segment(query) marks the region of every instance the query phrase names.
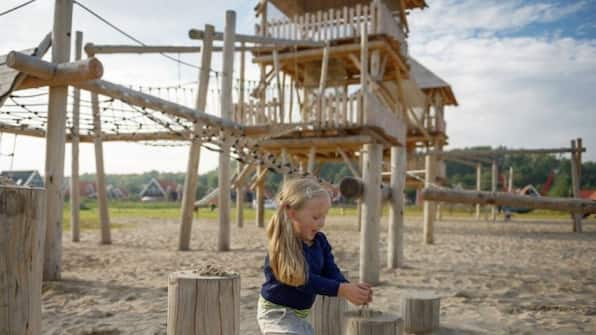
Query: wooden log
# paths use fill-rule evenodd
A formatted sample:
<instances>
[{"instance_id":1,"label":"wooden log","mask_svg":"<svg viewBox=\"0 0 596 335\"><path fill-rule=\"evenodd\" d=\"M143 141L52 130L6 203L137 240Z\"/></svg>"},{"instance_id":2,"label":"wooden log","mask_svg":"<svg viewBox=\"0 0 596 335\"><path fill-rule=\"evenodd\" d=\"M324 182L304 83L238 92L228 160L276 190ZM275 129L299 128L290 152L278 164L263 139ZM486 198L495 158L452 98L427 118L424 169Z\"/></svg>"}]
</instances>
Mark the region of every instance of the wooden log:
<instances>
[{"instance_id":1,"label":"wooden log","mask_svg":"<svg viewBox=\"0 0 596 335\"><path fill-rule=\"evenodd\" d=\"M241 34L236 34L236 41L240 42L251 43L274 46L296 46L321 47L325 45L323 42L319 42L310 40L298 40L261 36ZM199 40L204 38L204 31L197 29L191 29L189 32L189 38L192 39ZM219 41L224 40L224 33L220 32L215 32L214 36L214 40Z\"/></svg>"},{"instance_id":2,"label":"wooden log","mask_svg":"<svg viewBox=\"0 0 596 335\"><path fill-rule=\"evenodd\" d=\"M403 322L399 316L378 311L363 309L364 310L350 311L345 313L346 323L346 335L400 335Z\"/></svg>"},{"instance_id":3,"label":"wooden log","mask_svg":"<svg viewBox=\"0 0 596 335\"><path fill-rule=\"evenodd\" d=\"M348 307L346 299L338 297L331 297L322 295L318 295L313 306L312 306L309 317L316 334L337 335L344 335L345 329L345 318L344 313L348 311Z\"/></svg>"},{"instance_id":4,"label":"wooden log","mask_svg":"<svg viewBox=\"0 0 596 335\"><path fill-rule=\"evenodd\" d=\"M102 135L100 111L98 97L98 93L92 93L91 96L93 116L94 134L95 132L94 144L96 168L96 188L100 222L101 244L111 244L110 220L109 219L108 202L106 190L104 161Z\"/></svg>"},{"instance_id":5,"label":"wooden log","mask_svg":"<svg viewBox=\"0 0 596 335\"><path fill-rule=\"evenodd\" d=\"M219 232L218 237L218 251L230 251L230 246L231 233L230 210L230 196L229 192L230 186L230 149L229 145L223 144L219 156L219 189L220 189L218 205ZM234 46L236 31L236 12L228 10L225 17L224 52L223 52L221 100L221 115L222 119L229 120L233 111L233 103L232 99L233 89L233 74L234 52Z\"/></svg>"},{"instance_id":6,"label":"wooden log","mask_svg":"<svg viewBox=\"0 0 596 335\"><path fill-rule=\"evenodd\" d=\"M391 162L390 164L391 168L390 187L392 195L390 202L388 228L387 266L391 269L404 266L404 248L403 244L404 226L404 192L406 176L405 171L407 163L406 154L406 148L402 147L391 147Z\"/></svg>"},{"instance_id":7,"label":"wooden log","mask_svg":"<svg viewBox=\"0 0 596 335\"><path fill-rule=\"evenodd\" d=\"M71 148L72 152L71 169L70 195L71 213L71 223L72 241L76 242L80 241L80 199L79 166L79 141L80 105L80 90L75 87L73 94L72 128L71 133ZM82 59L82 51L83 33L77 30L75 40L75 60L78 61Z\"/></svg>"},{"instance_id":8,"label":"wooden log","mask_svg":"<svg viewBox=\"0 0 596 335\"><path fill-rule=\"evenodd\" d=\"M164 53L176 53L180 54L187 53L199 53L204 50L204 46L177 46L155 45L146 45L142 46L136 45L98 45L91 43L87 43L85 46L85 51L89 54L126 54L130 53L137 54ZM256 47L239 46L241 47L236 47L236 51L253 51ZM210 50L213 52L219 52L223 51L223 47L215 46ZM206 35L206 31L205 29L203 40L204 41Z\"/></svg>"},{"instance_id":9,"label":"wooden log","mask_svg":"<svg viewBox=\"0 0 596 335\"><path fill-rule=\"evenodd\" d=\"M7 334L41 335L41 301L43 253L45 236L45 198L44 190L0 185L0 333Z\"/></svg>"},{"instance_id":10,"label":"wooden log","mask_svg":"<svg viewBox=\"0 0 596 335\"><path fill-rule=\"evenodd\" d=\"M194 203L196 199L197 178L200 159L201 140L197 138L193 138L190 146L185 179L182 203L181 220L178 249L184 251L190 249L190 243L192 227ZM207 101L207 97L211 64L212 35L215 29L213 25L206 25L205 28L206 35L203 41L203 52L201 56L201 69L199 73L199 79L196 106L197 111L205 110ZM196 123L193 126L193 130L196 134L202 129L203 125Z\"/></svg>"},{"instance_id":11,"label":"wooden log","mask_svg":"<svg viewBox=\"0 0 596 335\"><path fill-rule=\"evenodd\" d=\"M167 335L210 335L214 334L229 335L240 335L240 276L236 274L213 275L203 274L199 271L181 271L172 273L169 277L168 294Z\"/></svg>"},{"instance_id":12,"label":"wooden log","mask_svg":"<svg viewBox=\"0 0 596 335\"><path fill-rule=\"evenodd\" d=\"M404 295L401 299L401 312L403 316L404 326L403 328L406 333L421 334L431 334L439 329L440 317L440 297L437 296L429 292L412 292Z\"/></svg>"},{"instance_id":13,"label":"wooden log","mask_svg":"<svg viewBox=\"0 0 596 335\"><path fill-rule=\"evenodd\" d=\"M357 177L345 176L340 182L340 191L341 195L347 198L362 198L365 192L366 184L363 179ZM392 198L392 193L390 184L382 183L380 187L381 191L381 200L386 201Z\"/></svg>"},{"instance_id":14,"label":"wooden log","mask_svg":"<svg viewBox=\"0 0 596 335\"><path fill-rule=\"evenodd\" d=\"M265 183L264 177L267 173L268 170L262 165L258 165L256 174L258 176L256 184L256 206L257 204L256 213L256 223L257 227L261 228L265 227L265 222L264 193L265 189L264 188ZM262 174L263 178L259 178Z\"/></svg>"},{"instance_id":15,"label":"wooden log","mask_svg":"<svg viewBox=\"0 0 596 335\"><path fill-rule=\"evenodd\" d=\"M364 157L363 180L366 185L363 196L362 214L363 222L360 243L360 267L359 269L360 281L375 285L379 283L380 262L379 261L379 242L380 236L379 225L381 210L381 188L382 152L383 147L379 144L368 144L364 146Z\"/></svg>"},{"instance_id":16,"label":"wooden log","mask_svg":"<svg viewBox=\"0 0 596 335\"><path fill-rule=\"evenodd\" d=\"M95 58L90 58L69 63L54 64L20 52L13 51L8 54L6 64L10 67L29 75L18 87L20 89L25 89L44 86L59 86L66 85L71 82L77 82L91 80L100 78L103 74L103 67L101 62Z\"/></svg>"},{"instance_id":17,"label":"wooden log","mask_svg":"<svg viewBox=\"0 0 596 335\"><path fill-rule=\"evenodd\" d=\"M423 206L423 240L425 244L434 244L434 222L436 215L436 205L434 202L424 201ZM425 187L434 187L435 176L436 170L436 160L434 156L428 155L425 158L425 167L426 171L425 178Z\"/></svg>"},{"instance_id":18,"label":"wooden log","mask_svg":"<svg viewBox=\"0 0 596 335\"><path fill-rule=\"evenodd\" d=\"M442 201L452 203L479 204L486 205L512 206L518 208L524 208L545 209L577 213L596 213L596 201L583 200L571 198L545 197L539 197L518 195L501 192L484 192L430 188L426 188L422 190L422 196L425 200L432 201Z\"/></svg>"},{"instance_id":19,"label":"wooden log","mask_svg":"<svg viewBox=\"0 0 596 335\"><path fill-rule=\"evenodd\" d=\"M46 239L44 247L43 280L60 280L61 274L63 206L64 206L63 191L65 144L65 130L68 90L67 86L49 87L48 115L46 139L45 185L46 191ZM52 48L52 62L56 64L68 62L70 57L72 16L73 4L72 0L55 0Z\"/></svg>"}]
</instances>

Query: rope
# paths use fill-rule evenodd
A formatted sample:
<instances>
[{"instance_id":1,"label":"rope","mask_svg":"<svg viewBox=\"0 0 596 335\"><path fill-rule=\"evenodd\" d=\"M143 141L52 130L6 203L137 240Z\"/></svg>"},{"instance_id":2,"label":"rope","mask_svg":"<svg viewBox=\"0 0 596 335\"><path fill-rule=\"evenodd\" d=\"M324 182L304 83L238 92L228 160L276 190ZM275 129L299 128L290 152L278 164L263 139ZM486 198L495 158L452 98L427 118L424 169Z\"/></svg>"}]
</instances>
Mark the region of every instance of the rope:
<instances>
[{"instance_id":1,"label":"rope","mask_svg":"<svg viewBox=\"0 0 596 335\"><path fill-rule=\"evenodd\" d=\"M0 17L6 15L10 13L26 6L36 1L37 0L31 0L24 3L10 9L6 10L2 12L0 12Z\"/></svg>"}]
</instances>

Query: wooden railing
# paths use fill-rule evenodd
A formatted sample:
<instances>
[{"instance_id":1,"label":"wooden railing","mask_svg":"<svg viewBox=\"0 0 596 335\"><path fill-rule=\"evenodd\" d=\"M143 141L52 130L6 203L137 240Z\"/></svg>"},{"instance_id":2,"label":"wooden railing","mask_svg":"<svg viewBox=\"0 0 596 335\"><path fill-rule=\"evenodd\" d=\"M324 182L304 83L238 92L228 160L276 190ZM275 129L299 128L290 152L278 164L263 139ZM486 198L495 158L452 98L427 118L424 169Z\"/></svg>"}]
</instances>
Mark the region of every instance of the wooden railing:
<instances>
[{"instance_id":1,"label":"wooden railing","mask_svg":"<svg viewBox=\"0 0 596 335\"><path fill-rule=\"evenodd\" d=\"M382 1L376 0L369 5L357 5L353 7L344 7L340 9L334 9L309 13L291 18L273 19L267 22L266 35L274 38L287 39L325 41L336 39L359 37L361 35L362 23L366 23L368 34L386 34L398 41L401 46L401 54L407 56L407 47L406 36L397 18L392 15L390 10ZM262 34L258 25L256 34Z\"/></svg>"}]
</instances>

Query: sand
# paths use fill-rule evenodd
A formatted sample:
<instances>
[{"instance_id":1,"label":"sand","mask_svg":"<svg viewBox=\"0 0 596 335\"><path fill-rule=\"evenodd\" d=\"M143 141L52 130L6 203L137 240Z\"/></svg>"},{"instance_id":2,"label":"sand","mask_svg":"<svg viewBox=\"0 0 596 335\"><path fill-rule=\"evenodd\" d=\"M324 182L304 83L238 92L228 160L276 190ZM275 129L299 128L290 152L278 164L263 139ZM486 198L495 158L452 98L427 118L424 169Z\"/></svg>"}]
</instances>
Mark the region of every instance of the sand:
<instances>
[{"instance_id":1,"label":"sand","mask_svg":"<svg viewBox=\"0 0 596 335\"><path fill-rule=\"evenodd\" d=\"M374 300L371 308L399 314L400 295L412 290L430 290L441 296L441 334L596 334L596 221L585 222L585 233L579 234L569 233L571 225L568 221L522 221L487 223L464 218L448 219L435 223L436 243L431 246L422 245L421 218L406 218L405 245L406 267L398 270L381 269L382 284L374 288ZM113 245L99 245L99 231L83 231L80 243L73 243L69 232L64 232L63 265L63 280L59 282L45 282L43 289L42 334L166 334L167 296L167 279L170 272L216 264L241 274L241 334L259 334L255 317L258 294L263 277L262 268L266 239L263 231L248 220L242 229L232 228L232 252L216 253L217 226L214 220L195 219L191 244L192 251L176 252L179 225L175 220L119 219L114 222L126 223L126 228L113 230ZM351 274L358 274L359 237L354 217L330 217L324 230L333 246L337 263ZM386 258L386 217L382 226L381 259L384 265Z\"/></svg>"}]
</instances>

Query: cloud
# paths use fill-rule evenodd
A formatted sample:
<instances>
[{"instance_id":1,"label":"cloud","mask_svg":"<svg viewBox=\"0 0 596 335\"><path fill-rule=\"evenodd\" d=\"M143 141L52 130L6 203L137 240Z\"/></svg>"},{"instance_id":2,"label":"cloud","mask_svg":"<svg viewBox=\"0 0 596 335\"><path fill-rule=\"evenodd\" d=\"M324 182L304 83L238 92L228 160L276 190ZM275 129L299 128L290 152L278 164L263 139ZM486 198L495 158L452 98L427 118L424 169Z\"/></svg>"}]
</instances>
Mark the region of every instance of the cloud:
<instances>
[{"instance_id":1,"label":"cloud","mask_svg":"<svg viewBox=\"0 0 596 335\"><path fill-rule=\"evenodd\" d=\"M596 114L592 111L596 101L593 93L596 86L596 41L556 36L526 36L522 34L503 37L492 34L480 35L473 32L478 29L489 30L493 32L515 29L537 22L552 22L583 8L583 2L560 6L542 3L525 4L519 1L487 2L463 1L439 2L435 1L430 3L431 9L410 15L411 26L410 49L412 55L451 84L460 104L458 108L449 108L447 114L447 126L451 147L458 147L478 145L505 145L511 147L555 147L568 146L571 138L583 137L588 149L587 159L596 160Z\"/></svg>"}]
</instances>

